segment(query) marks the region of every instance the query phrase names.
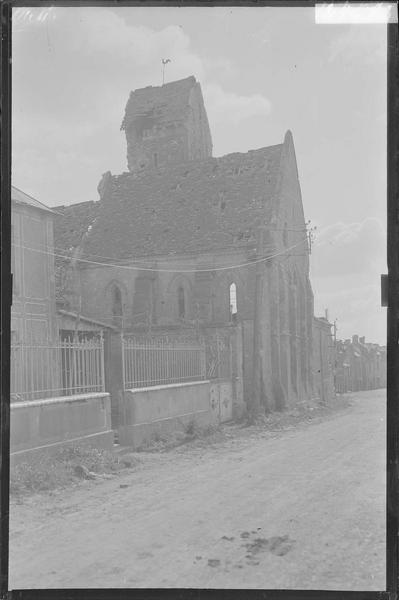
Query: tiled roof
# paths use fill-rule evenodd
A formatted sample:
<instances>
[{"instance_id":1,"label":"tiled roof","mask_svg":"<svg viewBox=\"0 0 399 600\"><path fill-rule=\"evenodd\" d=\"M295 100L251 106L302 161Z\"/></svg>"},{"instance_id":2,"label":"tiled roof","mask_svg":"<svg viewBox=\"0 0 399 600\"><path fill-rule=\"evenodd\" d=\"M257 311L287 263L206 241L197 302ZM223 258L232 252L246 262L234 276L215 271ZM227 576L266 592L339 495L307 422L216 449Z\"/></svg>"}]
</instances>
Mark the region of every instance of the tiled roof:
<instances>
[{"instance_id":1,"label":"tiled roof","mask_svg":"<svg viewBox=\"0 0 399 600\"><path fill-rule=\"evenodd\" d=\"M243 153L236 153L217 158L188 162L163 168L147 170L141 174L125 173L119 176L110 176L107 185L107 192L99 204L98 215L83 243L84 255L108 257L113 260L141 256L166 255L213 250L231 247L244 247L256 241L256 224L261 219L266 219L279 170L282 144Z\"/></svg>"},{"instance_id":2,"label":"tiled roof","mask_svg":"<svg viewBox=\"0 0 399 600\"><path fill-rule=\"evenodd\" d=\"M189 106L189 97L191 89L198 84L193 76L180 80L171 82L157 87L150 86L136 90L131 92L127 103L121 129L126 129L133 118L146 115L154 111L154 116L166 122L175 122L182 119L182 114Z\"/></svg>"},{"instance_id":3,"label":"tiled roof","mask_svg":"<svg viewBox=\"0 0 399 600\"><path fill-rule=\"evenodd\" d=\"M54 211L47 206L24 192L20 190L13 185L11 188L11 200L18 203L27 205L32 206L41 210L52 213Z\"/></svg>"}]
</instances>

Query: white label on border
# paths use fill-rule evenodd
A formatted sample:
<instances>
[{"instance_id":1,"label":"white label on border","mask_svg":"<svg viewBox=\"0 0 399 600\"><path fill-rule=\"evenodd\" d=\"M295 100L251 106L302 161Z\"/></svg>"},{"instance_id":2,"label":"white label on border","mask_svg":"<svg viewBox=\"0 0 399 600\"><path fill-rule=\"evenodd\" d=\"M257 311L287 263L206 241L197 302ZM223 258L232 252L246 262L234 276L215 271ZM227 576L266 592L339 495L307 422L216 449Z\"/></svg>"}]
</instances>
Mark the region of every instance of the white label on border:
<instances>
[{"instance_id":1,"label":"white label on border","mask_svg":"<svg viewBox=\"0 0 399 600\"><path fill-rule=\"evenodd\" d=\"M330 3L316 4L315 9L315 22L318 24L375 24L398 23L398 13L396 3L387 2L365 3L353 3L347 2L345 3Z\"/></svg>"}]
</instances>

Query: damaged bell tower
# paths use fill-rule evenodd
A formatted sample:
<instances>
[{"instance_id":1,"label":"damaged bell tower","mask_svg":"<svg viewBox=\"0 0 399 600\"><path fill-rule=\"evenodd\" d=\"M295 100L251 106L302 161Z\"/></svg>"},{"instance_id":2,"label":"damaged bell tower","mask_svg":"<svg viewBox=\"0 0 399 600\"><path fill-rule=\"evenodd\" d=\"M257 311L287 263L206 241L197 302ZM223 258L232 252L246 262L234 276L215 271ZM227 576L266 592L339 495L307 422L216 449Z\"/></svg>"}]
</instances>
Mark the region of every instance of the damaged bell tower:
<instances>
[{"instance_id":1,"label":"damaged bell tower","mask_svg":"<svg viewBox=\"0 0 399 600\"><path fill-rule=\"evenodd\" d=\"M125 131L127 144L127 160L129 170L133 173L138 173L144 170L178 164L184 162L194 160L202 160L212 156L212 142L210 130L200 85L193 76L157 87L150 86L131 92L126 107L121 129Z\"/></svg>"}]
</instances>

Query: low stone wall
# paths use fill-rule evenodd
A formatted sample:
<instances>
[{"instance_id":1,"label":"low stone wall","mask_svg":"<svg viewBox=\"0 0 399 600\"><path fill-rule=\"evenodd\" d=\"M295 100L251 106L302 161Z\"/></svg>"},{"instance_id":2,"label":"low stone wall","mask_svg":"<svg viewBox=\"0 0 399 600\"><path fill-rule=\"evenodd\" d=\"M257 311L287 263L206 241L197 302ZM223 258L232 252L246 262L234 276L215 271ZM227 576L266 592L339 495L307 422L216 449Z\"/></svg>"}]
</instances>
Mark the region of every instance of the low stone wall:
<instances>
[{"instance_id":1,"label":"low stone wall","mask_svg":"<svg viewBox=\"0 0 399 600\"><path fill-rule=\"evenodd\" d=\"M201 426L205 426L229 420L232 416L232 386L230 381L200 381L126 390L121 401L119 436L119 442L123 445L131 446L137 448L157 436L163 436L177 430L184 430L192 421Z\"/></svg>"},{"instance_id":2,"label":"low stone wall","mask_svg":"<svg viewBox=\"0 0 399 600\"><path fill-rule=\"evenodd\" d=\"M11 404L10 431L10 454L11 464L27 461L33 453L55 449L63 445L78 443L85 443L100 448L111 449L113 445L114 434L111 428L111 417L110 398L108 393L94 393L15 403Z\"/></svg>"}]
</instances>

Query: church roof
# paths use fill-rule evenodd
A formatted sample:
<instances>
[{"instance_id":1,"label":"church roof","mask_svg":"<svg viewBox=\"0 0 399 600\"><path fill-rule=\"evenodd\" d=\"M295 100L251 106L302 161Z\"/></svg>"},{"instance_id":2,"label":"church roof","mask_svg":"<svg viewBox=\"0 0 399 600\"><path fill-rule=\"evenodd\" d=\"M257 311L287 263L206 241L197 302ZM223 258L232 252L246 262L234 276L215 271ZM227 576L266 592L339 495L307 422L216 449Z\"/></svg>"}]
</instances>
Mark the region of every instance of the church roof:
<instances>
[{"instance_id":1,"label":"church roof","mask_svg":"<svg viewBox=\"0 0 399 600\"><path fill-rule=\"evenodd\" d=\"M189 107L189 98L192 88L199 85L193 75L184 79L167 83L161 86L150 86L132 91L130 94L126 107L125 114L121 127L122 130L126 129L134 118L151 114L155 117L165 122L175 122L181 120L184 112Z\"/></svg>"},{"instance_id":2,"label":"church roof","mask_svg":"<svg viewBox=\"0 0 399 600\"><path fill-rule=\"evenodd\" d=\"M242 153L234 153L222 157L182 163L162 168L149 169L139 174L127 173L117 176L109 176L104 194L98 208L98 214L82 244L83 253L95 260L102 260L100 256L114 260L148 256L210 251L224 248L243 247L256 242L256 224L267 217L280 168L280 158L283 144Z\"/></svg>"}]
</instances>

